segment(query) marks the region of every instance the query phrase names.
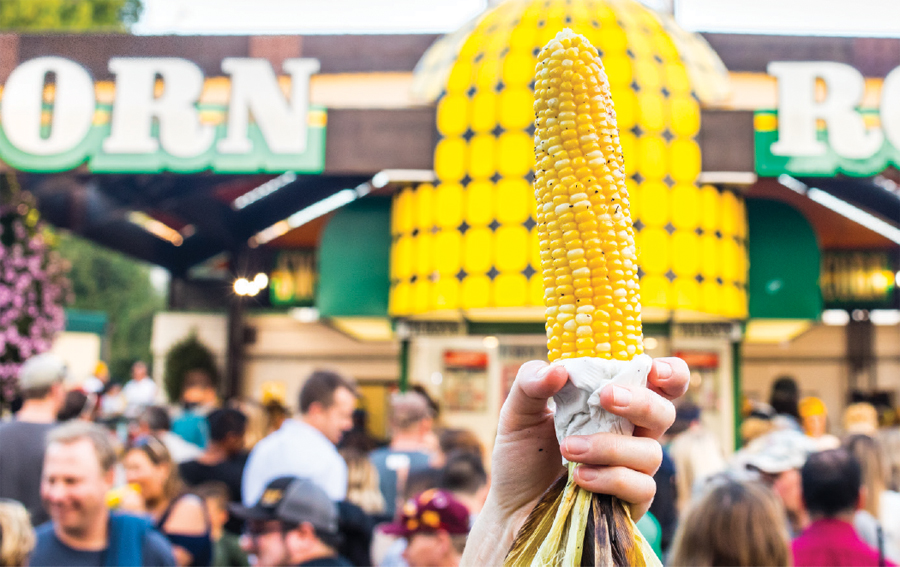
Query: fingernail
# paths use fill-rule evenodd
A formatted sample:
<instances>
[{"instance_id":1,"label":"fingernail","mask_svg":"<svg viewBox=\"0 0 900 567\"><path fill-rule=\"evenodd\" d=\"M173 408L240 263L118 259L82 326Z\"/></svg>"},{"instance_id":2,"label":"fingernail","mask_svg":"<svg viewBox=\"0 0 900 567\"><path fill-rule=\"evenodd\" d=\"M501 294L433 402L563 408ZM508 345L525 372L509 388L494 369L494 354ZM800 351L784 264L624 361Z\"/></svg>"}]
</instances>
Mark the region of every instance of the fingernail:
<instances>
[{"instance_id":1,"label":"fingernail","mask_svg":"<svg viewBox=\"0 0 900 567\"><path fill-rule=\"evenodd\" d=\"M661 360L657 360L657 364L656 375L658 379L662 379L664 380L670 378L673 374L673 369L670 364L666 362Z\"/></svg>"},{"instance_id":2,"label":"fingernail","mask_svg":"<svg viewBox=\"0 0 900 567\"><path fill-rule=\"evenodd\" d=\"M612 389L613 405L620 407L625 407L629 405L632 399L632 392L625 388L619 386L613 385Z\"/></svg>"},{"instance_id":3,"label":"fingernail","mask_svg":"<svg viewBox=\"0 0 900 567\"><path fill-rule=\"evenodd\" d=\"M565 442L566 451L570 454L575 455L587 452L590 447L590 443L586 438L577 436L571 436L566 439Z\"/></svg>"},{"instance_id":4,"label":"fingernail","mask_svg":"<svg viewBox=\"0 0 900 567\"><path fill-rule=\"evenodd\" d=\"M578 468L581 479L585 481L592 481L599 477L599 471L594 468L585 466L581 466Z\"/></svg>"},{"instance_id":5,"label":"fingernail","mask_svg":"<svg viewBox=\"0 0 900 567\"><path fill-rule=\"evenodd\" d=\"M543 368L537 372L537 377L539 378L543 378L552 370L553 366L548 365Z\"/></svg>"}]
</instances>

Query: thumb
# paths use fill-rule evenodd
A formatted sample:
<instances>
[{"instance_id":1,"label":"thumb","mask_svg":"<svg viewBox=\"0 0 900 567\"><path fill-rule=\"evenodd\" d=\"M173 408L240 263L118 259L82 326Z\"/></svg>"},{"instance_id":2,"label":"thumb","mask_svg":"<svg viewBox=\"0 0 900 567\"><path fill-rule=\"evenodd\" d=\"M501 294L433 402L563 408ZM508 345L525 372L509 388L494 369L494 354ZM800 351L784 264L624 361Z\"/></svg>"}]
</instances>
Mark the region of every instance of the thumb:
<instances>
[{"instance_id":1,"label":"thumb","mask_svg":"<svg viewBox=\"0 0 900 567\"><path fill-rule=\"evenodd\" d=\"M545 415L547 411L547 400L559 391L565 384L568 378L568 374L564 367L558 365L552 366L542 361L529 361L521 366L502 411L508 418L524 416Z\"/></svg>"}]
</instances>

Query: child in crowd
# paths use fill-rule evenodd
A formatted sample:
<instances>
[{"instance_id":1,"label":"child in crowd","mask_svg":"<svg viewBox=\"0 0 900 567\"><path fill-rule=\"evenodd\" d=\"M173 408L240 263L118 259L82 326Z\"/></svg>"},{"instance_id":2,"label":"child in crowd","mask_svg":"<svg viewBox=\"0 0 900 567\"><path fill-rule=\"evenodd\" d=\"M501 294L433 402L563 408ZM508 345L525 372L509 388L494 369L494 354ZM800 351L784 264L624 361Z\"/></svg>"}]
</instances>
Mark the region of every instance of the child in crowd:
<instances>
[{"instance_id":1,"label":"child in crowd","mask_svg":"<svg viewBox=\"0 0 900 567\"><path fill-rule=\"evenodd\" d=\"M28 558L35 545L35 533L31 525L28 512L22 504L13 500L2 498L0 502L0 567L16 567L28 565Z\"/></svg>"},{"instance_id":2,"label":"child in crowd","mask_svg":"<svg viewBox=\"0 0 900 567\"><path fill-rule=\"evenodd\" d=\"M238 536L225 530L224 527L229 518L228 504L229 500L229 493L227 485L220 481L210 481L199 485L194 489L195 493L205 501L211 526L211 537L213 541L213 557L211 565L215 567L245 567L249 566L248 558L241 548Z\"/></svg>"}]
</instances>

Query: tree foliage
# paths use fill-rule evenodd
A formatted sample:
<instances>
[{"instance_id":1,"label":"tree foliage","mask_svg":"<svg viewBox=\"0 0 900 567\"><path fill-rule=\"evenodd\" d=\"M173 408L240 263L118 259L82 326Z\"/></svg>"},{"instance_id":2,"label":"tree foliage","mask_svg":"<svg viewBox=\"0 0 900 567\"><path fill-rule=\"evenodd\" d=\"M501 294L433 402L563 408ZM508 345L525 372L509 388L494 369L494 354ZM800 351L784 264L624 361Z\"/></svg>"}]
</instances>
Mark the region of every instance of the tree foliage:
<instances>
[{"instance_id":1,"label":"tree foliage","mask_svg":"<svg viewBox=\"0 0 900 567\"><path fill-rule=\"evenodd\" d=\"M0 29L7 31L67 31L71 32L94 31L123 32L139 18L142 8L142 0L1 0L0 5Z\"/></svg>"},{"instance_id":2,"label":"tree foliage","mask_svg":"<svg viewBox=\"0 0 900 567\"><path fill-rule=\"evenodd\" d=\"M201 371L208 375L214 386L218 383L218 371L212 351L201 342L194 332L190 335L172 346L166 356L165 366L164 383L168 397L173 401L180 399L185 379L188 374L193 371Z\"/></svg>"},{"instance_id":3,"label":"tree foliage","mask_svg":"<svg viewBox=\"0 0 900 567\"><path fill-rule=\"evenodd\" d=\"M164 307L164 298L151 284L149 266L71 234L60 233L58 249L61 255L72 264L69 276L74 294L73 308L102 311L108 315L110 328L108 333L110 358L109 363L111 373L114 378L121 379L127 378L130 365L138 359L150 363L150 342L154 314Z\"/></svg>"}]
</instances>

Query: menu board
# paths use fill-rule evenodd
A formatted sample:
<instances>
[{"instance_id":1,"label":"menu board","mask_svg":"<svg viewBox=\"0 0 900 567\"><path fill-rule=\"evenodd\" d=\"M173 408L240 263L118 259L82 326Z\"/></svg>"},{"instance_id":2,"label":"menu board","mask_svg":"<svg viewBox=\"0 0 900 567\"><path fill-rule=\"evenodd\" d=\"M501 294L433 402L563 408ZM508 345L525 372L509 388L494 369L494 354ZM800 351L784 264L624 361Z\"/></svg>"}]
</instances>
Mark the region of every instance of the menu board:
<instances>
[{"instance_id":1,"label":"menu board","mask_svg":"<svg viewBox=\"0 0 900 567\"><path fill-rule=\"evenodd\" d=\"M455 411L480 412L487 410L488 380L487 368L488 364L488 353L483 351L455 350L445 350L443 354L442 406L448 410Z\"/></svg>"}]
</instances>

